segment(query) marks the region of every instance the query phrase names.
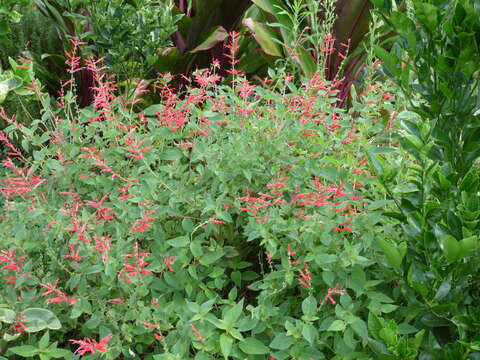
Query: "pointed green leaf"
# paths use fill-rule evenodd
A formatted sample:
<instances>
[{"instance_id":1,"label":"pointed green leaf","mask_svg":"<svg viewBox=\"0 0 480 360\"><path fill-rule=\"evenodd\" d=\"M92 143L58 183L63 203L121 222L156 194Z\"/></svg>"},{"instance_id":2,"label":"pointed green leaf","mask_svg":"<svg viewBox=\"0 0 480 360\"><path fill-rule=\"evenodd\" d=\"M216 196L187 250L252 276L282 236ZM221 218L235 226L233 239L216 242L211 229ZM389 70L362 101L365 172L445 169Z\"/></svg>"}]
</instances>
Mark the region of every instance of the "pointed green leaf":
<instances>
[{"instance_id":1,"label":"pointed green leaf","mask_svg":"<svg viewBox=\"0 0 480 360\"><path fill-rule=\"evenodd\" d=\"M26 358L35 356L37 353L37 348L31 345L24 345L22 346L12 347L8 350L15 354Z\"/></svg>"},{"instance_id":2,"label":"pointed green leaf","mask_svg":"<svg viewBox=\"0 0 480 360\"><path fill-rule=\"evenodd\" d=\"M296 52L298 56L293 59L297 62L298 62L301 68L304 75L308 77L311 77L317 70L317 65L312 57L303 47L299 46L296 48Z\"/></svg>"},{"instance_id":3,"label":"pointed green leaf","mask_svg":"<svg viewBox=\"0 0 480 360\"><path fill-rule=\"evenodd\" d=\"M223 319L224 322L231 327L235 326L237 321L241 315L242 314L244 299L241 300L241 301L234 306L225 311L225 315Z\"/></svg>"},{"instance_id":4,"label":"pointed green leaf","mask_svg":"<svg viewBox=\"0 0 480 360\"><path fill-rule=\"evenodd\" d=\"M459 255L462 257L472 256L477 251L478 247L478 240L477 236L473 236L466 238L462 239L459 243L460 247L460 251Z\"/></svg>"},{"instance_id":5,"label":"pointed green leaf","mask_svg":"<svg viewBox=\"0 0 480 360\"><path fill-rule=\"evenodd\" d=\"M289 336L285 333L280 333L276 335L272 341L269 346L273 349L281 350L285 350L289 348L293 343L294 342L294 338L290 336Z\"/></svg>"},{"instance_id":6,"label":"pointed green leaf","mask_svg":"<svg viewBox=\"0 0 480 360\"><path fill-rule=\"evenodd\" d=\"M345 330L346 326L345 322L341 320L335 320L329 327L327 330L328 331L336 331L336 332Z\"/></svg>"},{"instance_id":7,"label":"pointed green leaf","mask_svg":"<svg viewBox=\"0 0 480 360\"><path fill-rule=\"evenodd\" d=\"M195 53L206 50L210 49L219 43L224 41L228 36L227 32L222 26L218 26L210 29L202 40L200 44L190 51L190 53Z\"/></svg>"},{"instance_id":8,"label":"pointed green leaf","mask_svg":"<svg viewBox=\"0 0 480 360\"><path fill-rule=\"evenodd\" d=\"M400 271L400 266L402 262L404 256L406 252L406 244L402 243L398 248L394 245L384 239L376 237L375 240L379 246L386 257L389 264L394 268Z\"/></svg>"},{"instance_id":9,"label":"pointed green leaf","mask_svg":"<svg viewBox=\"0 0 480 360\"><path fill-rule=\"evenodd\" d=\"M226 334L222 334L220 337L219 341L222 354L223 355L225 359L227 359L231 352L234 340L229 336Z\"/></svg>"},{"instance_id":10,"label":"pointed green leaf","mask_svg":"<svg viewBox=\"0 0 480 360\"><path fill-rule=\"evenodd\" d=\"M442 239L443 250L447 259L450 261L454 261L458 259L459 255L460 255L461 249L459 242L452 236L451 235L447 235Z\"/></svg>"},{"instance_id":11,"label":"pointed green leaf","mask_svg":"<svg viewBox=\"0 0 480 360\"><path fill-rule=\"evenodd\" d=\"M38 344L39 348L43 349L47 348L47 347L49 343L49 332L47 331L42 337L39 341Z\"/></svg>"},{"instance_id":12,"label":"pointed green leaf","mask_svg":"<svg viewBox=\"0 0 480 360\"><path fill-rule=\"evenodd\" d=\"M379 176L383 175L384 171L383 165L382 164L375 155L373 155L372 151L367 151L366 155L367 155L368 158L370 163L373 167L377 175L378 176Z\"/></svg>"},{"instance_id":13,"label":"pointed green leaf","mask_svg":"<svg viewBox=\"0 0 480 360\"><path fill-rule=\"evenodd\" d=\"M266 346L260 341L252 337L247 338L238 344L241 350L247 354L252 355L259 355L268 354L270 351L268 347Z\"/></svg>"},{"instance_id":14,"label":"pointed green leaf","mask_svg":"<svg viewBox=\"0 0 480 360\"><path fill-rule=\"evenodd\" d=\"M251 18L245 18L243 23L250 31L264 52L269 55L279 57L283 56L282 50L279 44L273 40L277 38L276 34L265 25L255 21Z\"/></svg>"}]
</instances>

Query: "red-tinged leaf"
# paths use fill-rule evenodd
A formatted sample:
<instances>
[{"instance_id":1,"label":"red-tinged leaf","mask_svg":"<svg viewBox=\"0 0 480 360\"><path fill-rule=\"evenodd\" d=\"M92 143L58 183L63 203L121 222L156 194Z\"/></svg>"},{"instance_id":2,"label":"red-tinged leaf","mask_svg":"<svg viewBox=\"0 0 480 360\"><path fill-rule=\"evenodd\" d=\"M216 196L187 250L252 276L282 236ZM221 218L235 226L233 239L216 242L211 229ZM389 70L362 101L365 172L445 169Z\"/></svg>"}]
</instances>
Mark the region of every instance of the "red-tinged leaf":
<instances>
[{"instance_id":1,"label":"red-tinged leaf","mask_svg":"<svg viewBox=\"0 0 480 360\"><path fill-rule=\"evenodd\" d=\"M202 40L201 40L200 44L190 51L190 53L195 53L206 50L210 49L219 43L227 39L228 35L227 31L221 26L217 26L209 30Z\"/></svg>"},{"instance_id":2,"label":"red-tinged leaf","mask_svg":"<svg viewBox=\"0 0 480 360\"><path fill-rule=\"evenodd\" d=\"M282 57L283 53L276 34L265 25L255 21L251 18L245 18L243 23L250 31L264 52L269 55L278 57ZM275 38L277 42L274 41Z\"/></svg>"}]
</instances>

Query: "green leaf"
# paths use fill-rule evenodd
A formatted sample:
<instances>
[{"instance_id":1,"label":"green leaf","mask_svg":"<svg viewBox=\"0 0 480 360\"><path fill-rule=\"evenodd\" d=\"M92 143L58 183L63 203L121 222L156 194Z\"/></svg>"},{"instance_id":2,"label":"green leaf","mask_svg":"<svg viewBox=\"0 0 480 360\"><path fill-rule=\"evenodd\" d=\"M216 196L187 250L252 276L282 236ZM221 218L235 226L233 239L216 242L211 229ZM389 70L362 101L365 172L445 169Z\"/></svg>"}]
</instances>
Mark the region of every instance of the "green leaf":
<instances>
[{"instance_id":1,"label":"green leaf","mask_svg":"<svg viewBox=\"0 0 480 360\"><path fill-rule=\"evenodd\" d=\"M304 299L302 303L302 310L304 315L308 317L312 317L316 315L317 311L317 300L311 295Z\"/></svg>"},{"instance_id":2,"label":"green leaf","mask_svg":"<svg viewBox=\"0 0 480 360\"><path fill-rule=\"evenodd\" d=\"M56 348L49 348L48 351L48 356L52 357L53 358L59 358L68 359L72 358L72 354L70 351L63 349L58 348L54 347Z\"/></svg>"},{"instance_id":3,"label":"green leaf","mask_svg":"<svg viewBox=\"0 0 480 360\"><path fill-rule=\"evenodd\" d=\"M399 64L399 60L396 55L387 51L383 48L375 44L374 51L375 55L382 60L384 69L386 74L391 77L399 76L401 71L397 65Z\"/></svg>"},{"instance_id":4,"label":"green leaf","mask_svg":"<svg viewBox=\"0 0 480 360\"><path fill-rule=\"evenodd\" d=\"M473 236L466 238L462 239L459 243L460 247L460 250L459 255L462 257L472 256L477 251L478 247L478 240L477 236Z\"/></svg>"},{"instance_id":5,"label":"green leaf","mask_svg":"<svg viewBox=\"0 0 480 360\"><path fill-rule=\"evenodd\" d=\"M329 327L327 330L328 331L336 331L336 332L345 330L346 326L345 322L341 320L335 320Z\"/></svg>"},{"instance_id":6,"label":"green leaf","mask_svg":"<svg viewBox=\"0 0 480 360\"><path fill-rule=\"evenodd\" d=\"M185 247L189 242L189 237L187 236L181 236L176 238L168 240L167 243L171 246L176 248Z\"/></svg>"},{"instance_id":7,"label":"green leaf","mask_svg":"<svg viewBox=\"0 0 480 360\"><path fill-rule=\"evenodd\" d=\"M375 240L380 247L382 251L386 257L389 264L396 269L400 270L403 259L406 253L407 248L407 244L404 242L398 245L398 247L392 244L386 240L378 237L376 237Z\"/></svg>"},{"instance_id":8,"label":"green leaf","mask_svg":"<svg viewBox=\"0 0 480 360\"><path fill-rule=\"evenodd\" d=\"M157 112L159 113L166 107L162 104L155 104L148 107L142 111L142 114L146 116L154 116ZM93 117L93 115L92 115L88 117ZM84 110L83 108L82 110Z\"/></svg>"},{"instance_id":9,"label":"green leaf","mask_svg":"<svg viewBox=\"0 0 480 360\"><path fill-rule=\"evenodd\" d=\"M418 350L420 347L423 341L424 333L425 335L425 330L420 330L415 336L413 341L413 345L416 350Z\"/></svg>"},{"instance_id":10,"label":"green leaf","mask_svg":"<svg viewBox=\"0 0 480 360\"><path fill-rule=\"evenodd\" d=\"M434 298L434 301L439 301L443 299L450 292L451 288L452 273L451 275L450 273L446 280L442 283L438 289L436 294Z\"/></svg>"},{"instance_id":11,"label":"green leaf","mask_svg":"<svg viewBox=\"0 0 480 360\"><path fill-rule=\"evenodd\" d=\"M313 325L309 324L304 324L303 327L302 332L302 336L312 345L315 343L318 335L318 333L316 329Z\"/></svg>"},{"instance_id":12,"label":"green leaf","mask_svg":"<svg viewBox=\"0 0 480 360\"><path fill-rule=\"evenodd\" d=\"M49 333L48 331L42 336L43 337L39 340L38 345L40 349L46 349L49 343Z\"/></svg>"},{"instance_id":13,"label":"green leaf","mask_svg":"<svg viewBox=\"0 0 480 360\"><path fill-rule=\"evenodd\" d=\"M369 331L375 338L379 339L379 334L380 330L384 327L384 324L382 320L376 315L372 312L369 312L368 319L368 323L367 321Z\"/></svg>"},{"instance_id":14,"label":"green leaf","mask_svg":"<svg viewBox=\"0 0 480 360\"><path fill-rule=\"evenodd\" d=\"M250 337L245 339L241 342L239 344L240 349L247 354L252 355L259 355L268 354L270 351L268 347L266 346L260 341L252 337Z\"/></svg>"},{"instance_id":15,"label":"green leaf","mask_svg":"<svg viewBox=\"0 0 480 360\"><path fill-rule=\"evenodd\" d=\"M373 167L378 177L384 174L384 169L382 164L375 155L373 155L372 151L368 150L366 154L368 158L370 163Z\"/></svg>"},{"instance_id":16,"label":"green leaf","mask_svg":"<svg viewBox=\"0 0 480 360\"><path fill-rule=\"evenodd\" d=\"M276 335L272 341L269 346L273 349L281 350L285 350L289 348L293 343L294 342L294 338L290 336L289 336L285 333L280 333Z\"/></svg>"},{"instance_id":17,"label":"green leaf","mask_svg":"<svg viewBox=\"0 0 480 360\"><path fill-rule=\"evenodd\" d=\"M36 355L38 351L37 348L31 345L22 345L24 346L20 346L9 348L8 350L15 354L26 358L28 357L32 357Z\"/></svg>"},{"instance_id":18,"label":"green leaf","mask_svg":"<svg viewBox=\"0 0 480 360\"><path fill-rule=\"evenodd\" d=\"M210 49L219 43L224 41L228 36L227 31L221 26L217 26L208 30L205 36L202 40L200 44L190 51L190 53L195 53L206 50Z\"/></svg>"},{"instance_id":19,"label":"green leaf","mask_svg":"<svg viewBox=\"0 0 480 360\"><path fill-rule=\"evenodd\" d=\"M263 24L257 22L251 18L247 18L243 20L243 24L249 29L260 46L265 53L272 56L279 57L283 56L282 50L279 44L273 40L277 38L276 34Z\"/></svg>"},{"instance_id":20,"label":"green leaf","mask_svg":"<svg viewBox=\"0 0 480 360\"><path fill-rule=\"evenodd\" d=\"M48 329L57 330L61 328L61 324L57 317L50 311L45 309L39 308L28 308L22 312L23 316L23 321L29 332L36 332L48 328Z\"/></svg>"},{"instance_id":21,"label":"green leaf","mask_svg":"<svg viewBox=\"0 0 480 360\"><path fill-rule=\"evenodd\" d=\"M299 63L300 66L304 75L308 77L311 77L317 70L317 65L314 60L310 53L306 51L303 47L299 46L295 49L295 51L298 55L299 56L293 58L294 61Z\"/></svg>"},{"instance_id":22,"label":"green leaf","mask_svg":"<svg viewBox=\"0 0 480 360\"><path fill-rule=\"evenodd\" d=\"M367 326L365 322L366 321L361 320L363 319L357 318L354 322L350 324L350 325L357 335L361 337L363 339L362 340L366 341L369 339Z\"/></svg>"},{"instance_id":23,"label":"green leaf","mask_svg":"<svg viewBox=\"0 0 480 360\"><path fill-rule=\"evenodd\" d=\"M435 5L423 2L414 2L415 8L415 15L420 22L423 27L433 32L437 30L438 18L437 8Z\"/></svg>"},{"instance_id":24,"label":"green leaf","mask_svg":"<svg viewBox=\"0 0 480 360\"><path fill-rule=\"evenodd\" d=\"M15 321L16 315L14 311L9 309L4 308L0 308L0 321L7 323L12 323Z\"/></svg>"},{"instance_id":25,"label":"green leaf","mask_svg":"<svg viewBox=\"0 0 480 360\"><path fill-rule=\"evenodd\" d=\"M224 333L224 334L221 335L219 340L221 352L225 359L227 359L231 352L234 340L231 337Z\"/></svg>"},{"instance_id":26,"label":"green leaf","mask_svg":"<svg viewBox=\"0 0 480 360\"><path fill-rule=\"evenodd\" d=\"M459 243L454 237L450 235L446 235L442 240L443 250L446 257L449 261L453 261L457 260L460 254L461 250L460 244Z\"/></svg>"},{"instance_id":27,"label":"green leaf","mask_svg":"<svg viewBox=\"0 0 480 360\"><path fill-rule=\"evenodd\" d=\"M199 262L203 265L207 266L212 264L214 263L221 258L224 254L223 250L219 249L215 250L217 251L214 251L207 253L199 259Z\"/></svg>"},{"instance_id":28,"label":"green leaf","mask_svg":"<svg viewBox=\"0 0 480 360\"><path fill-rule=\"evenodd\" d=\"M241 301L234 306L225 311L225 315L223 319L225 323L231 327L235 326L237 321L241 315L243 310L243 306L244 300L243 298Z\"/></svg>"}]
</instances>

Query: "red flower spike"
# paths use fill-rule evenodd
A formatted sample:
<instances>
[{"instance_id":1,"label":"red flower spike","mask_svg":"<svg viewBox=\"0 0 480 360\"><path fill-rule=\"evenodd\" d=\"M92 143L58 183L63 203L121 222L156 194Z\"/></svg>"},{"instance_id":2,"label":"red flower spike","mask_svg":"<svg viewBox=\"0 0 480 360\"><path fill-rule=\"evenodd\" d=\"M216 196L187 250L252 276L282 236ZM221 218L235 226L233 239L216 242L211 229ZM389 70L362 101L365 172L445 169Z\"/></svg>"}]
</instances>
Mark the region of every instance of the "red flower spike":
<instances>
[{"instance_id":1,"label":"red flower spike","mask_svg":"<svg viewBox=\"0 0 480 360\"><path fill-rule=\"evenodd\" d=\"M96 340L88 338L84 338L83 340L77 340L71 339L70 342L79 346L75 352L81 355L85 355L87 353L95 354L97 351L105 353L108 349L107 346L107 342L113 337L110 335L97 342Z\"/></svg>"}]
</instances>

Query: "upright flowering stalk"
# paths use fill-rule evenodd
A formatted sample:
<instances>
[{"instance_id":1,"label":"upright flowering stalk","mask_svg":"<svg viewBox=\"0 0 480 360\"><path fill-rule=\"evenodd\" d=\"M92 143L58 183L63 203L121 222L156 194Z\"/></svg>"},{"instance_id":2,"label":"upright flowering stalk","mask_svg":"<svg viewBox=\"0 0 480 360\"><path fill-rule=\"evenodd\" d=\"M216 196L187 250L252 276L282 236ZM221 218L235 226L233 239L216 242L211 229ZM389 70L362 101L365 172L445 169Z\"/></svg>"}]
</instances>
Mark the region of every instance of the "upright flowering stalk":
<instances>
[{"instance_id":1,"label":"upright flowering stalk","mask_svg":"<svg viewBox=\"0 0 480 360\"><path fill-rule=\"evenodd\" d=\"M233 87L234 90L235 88L236 83L235 76L238 75L242 75L242 72L236 69L235 70L235 66L239 61L239 60L235 58L235 56L240 47L239 42L239 37L240 37L238 33L234 31L230 32L230 34L231 42L228 44L224 46L229 50L225 55L226 57L230 59L230 65L231 69L230 70L226 70L227 73L232 75L233 77L232 83Z\"/></svg>"},{"instance_id":2,"label":"upright flowering stalk","mask_svg":"<svg viewBox=\"0 0 480 360\"><path fill-rule=\"evenodd\" d=\"M103 72L108 67L102 67L98 65L104 60L102 59L95 59L91 58L86 60L86 67L93 75L94 81L97 85L92 87L94 91L94 98L93 103L95 111L101 114L99 116L88 121L92 122L96 122L115 118L111 115L112 111L112 107L115 97L114 93L117 87L116 83L113 81L114 75Z\"/></svg>"},{"instance_id":3,"label":"upright flowering stalk","mask_svg":"<svg viewBox=\"0 0 480 360\"><path fill-rule=\"evenodd\" d=\"M154 209L150 211L144 211L143 213L143 217L139 219L137 219L130 229L130 232L138 231L139 232L143 232L152 225L152 221L156 219L156 217L150 217L155 213L156 209Z\"/></svg>"},{"instance_id":4,"label":"upright flowering stalk","mask_svg":"<svg viewBox=\"0 0 480 360\"><path fill-rule=\"evenodd\" d=\"M328 301L326 300L330 301L334 306L336 303L332 296L333 295L337 294L340 295L346 292L345 291L344 289L338 289L339 284L337 283L333 289L331 288L328 289L327 294L322 302L325 303Z\"/></svg>"},{"instance_id":5,"label":"upright flowering stalk","mask_svg":"<svg viewBox=\"0 0 480 360\"><path fill-rule=\"evenodd\" d=\"M94 339L86 338L86 337L82 340L71 339L70 342L79 346L75 352L81 355L88 353L94 354L98 352L102 352L104 353L108 351L107 344L113 336L109 335L98 342Z\"/></svg>"},{"instance_id":6,"label":"upright flowering stalk","mask_svg":"<svg viewBox=\"0 0 480 360\"><path fill-rule=\"evenodd\" d=\"M18 276L29 276L28 274L18 273L22 270L23 266L22 262L25 260L26 256L16 258L16 252L8 250L2 250L0 253L0 270L7 271L13 271L16 275L9 275L5 280L6 283L14 285L16 282Z\"/></svg>"},{"instance_id":7,"label":"upright flowering stalk","mask_svg":"<svg viewBox=\"0 0 480 360\"><path fill-rule=\"evenodd\" d=\"M123 264L124 266L120 271L118 275L121 280L129 284L133 284L132 280L130 280L130 277L139 277L146 274L153 272L153 270L147 269L148 264L143 257L150 255L150 253L144 252L139 252L138 242L134 247L134 252L129 254L123 254L122 257L126 259L132 259L132 261Z\"/></svg>"},{"instance_id":8,"label":"upright flowering stalk","mask_svg":"<svg viewBox=\"0 0 480 360\"><path fill-rule=\"evenodd\" d=\"M53 304L58 303L65 302L72 306L76 304L76 300L77 299L68 297L65 293L58 289L57 290L58 282L58 278L54 283L50 283L44 284L40 283L40 286L46 289L46 291L41 296L46 297L52 294L58 295L56 296L48 299L47 302Z\"/></svg>"},{"instance_id":9,"label":"upright flowering stalk","mask_svg":"<svg viewBox=\"0 0 480 360\"><path fill-rule=\"evenodd\" d=\"M110 243L109 241L110 235L105 235L107 236L100 237L94 236L94 241L95 239L96 244L95 246L91 246L91 248L96 250L100 253L102 257L102 261L105 263L108 259L108 254L110 250Z\"/></svg>"}]
</instances>

